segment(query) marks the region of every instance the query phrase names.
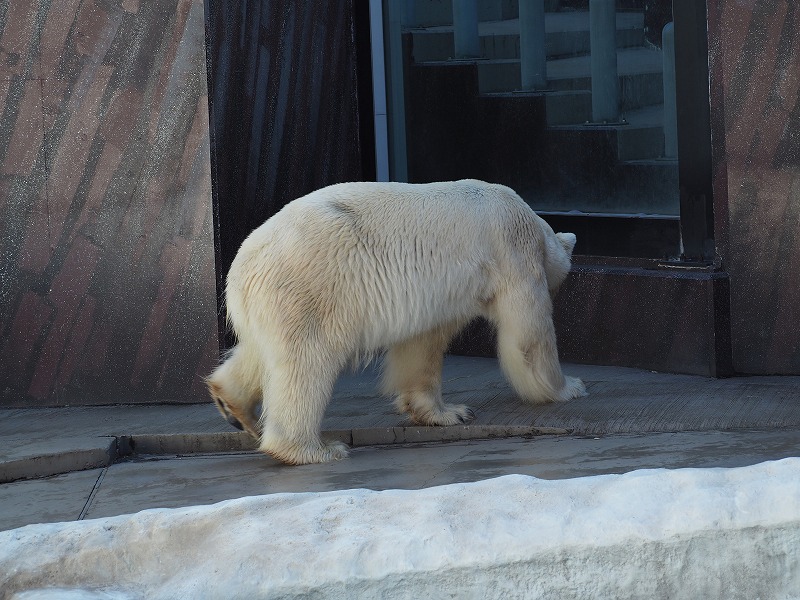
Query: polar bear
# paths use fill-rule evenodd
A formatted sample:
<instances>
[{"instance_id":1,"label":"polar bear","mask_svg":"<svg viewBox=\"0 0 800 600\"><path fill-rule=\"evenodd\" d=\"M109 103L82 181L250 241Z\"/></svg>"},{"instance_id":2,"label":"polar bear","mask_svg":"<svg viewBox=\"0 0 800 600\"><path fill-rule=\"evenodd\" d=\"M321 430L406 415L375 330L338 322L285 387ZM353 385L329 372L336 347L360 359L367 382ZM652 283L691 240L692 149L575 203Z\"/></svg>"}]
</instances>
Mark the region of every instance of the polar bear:
<instances>
[{"instance_id":1,"label":"polar bear","mask_svg":"<svg viewBox=\"0 0 800 600\"><path fill-rule=\"evenodd\" d=\"M226 285L227 317L239 341L206 381L219 410L230 422L260 440L260 450L287 464L321 463L347 456L347 445L320 439L320 425L337 377L348 364L356 364L385 350L384 390L396 395L396 407L418 424L446 426L466 422L474 417L468 406L443 403L441 393L442 359L452 337L477 315L485 317L497 326L499 360L505 374L519 396L532 403L564 401L586 394L582 380L564 376L559 364L552 315L552 298L567 275L576 238L572 233L555 233L511 188L474 180L422 184L360 182L331 185L293 201L251 233L242 244L230 268Z\"/></svg>"}]
</instances>

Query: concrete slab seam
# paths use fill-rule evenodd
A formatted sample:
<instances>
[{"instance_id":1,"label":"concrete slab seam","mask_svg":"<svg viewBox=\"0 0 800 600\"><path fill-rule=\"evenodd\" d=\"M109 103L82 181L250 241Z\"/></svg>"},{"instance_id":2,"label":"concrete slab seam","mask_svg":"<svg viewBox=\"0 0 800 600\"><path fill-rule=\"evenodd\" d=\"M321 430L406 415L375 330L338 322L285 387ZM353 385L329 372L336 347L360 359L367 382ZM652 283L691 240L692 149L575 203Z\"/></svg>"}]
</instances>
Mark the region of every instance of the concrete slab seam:
<instances>
[{"instance_id":1,"label":"concrete slab seam","mask_svg":"<svg viewBox=\"0 0 800 600\"><path fill-rule=\"evenodd\" d=\"M83 520L92 504L108 471L109 466L106 466L101 472L95 482L88 496L86 501L79 514L77 520Z\"/></svg>"}]
</instances>

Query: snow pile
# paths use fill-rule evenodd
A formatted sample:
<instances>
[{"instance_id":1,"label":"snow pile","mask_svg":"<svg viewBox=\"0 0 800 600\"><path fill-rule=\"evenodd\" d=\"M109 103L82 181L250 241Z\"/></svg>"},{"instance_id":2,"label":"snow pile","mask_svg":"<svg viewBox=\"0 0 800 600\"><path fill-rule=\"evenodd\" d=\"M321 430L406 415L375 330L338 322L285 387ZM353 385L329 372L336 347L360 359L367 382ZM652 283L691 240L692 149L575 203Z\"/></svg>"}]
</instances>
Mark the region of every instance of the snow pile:
<instances>
[{"instance_id":1,"label":"snow pile","mask_svg":"<svg viewBox=\"0 0 800 600\"><path fill-rule=\"evenodd\" d=\"M491 598L783 598L800 597L800 459L793 458L736 469L649 470L552 482L521 475L412 491L392 490L381 492L359 490L250 497L202 507L151 510L132 515L81 522L30 526L0 533L0 596L28 600L158 598L260 598L302 595L323 598L403 598L426 597Z\"/></svg>"}]
</instances>

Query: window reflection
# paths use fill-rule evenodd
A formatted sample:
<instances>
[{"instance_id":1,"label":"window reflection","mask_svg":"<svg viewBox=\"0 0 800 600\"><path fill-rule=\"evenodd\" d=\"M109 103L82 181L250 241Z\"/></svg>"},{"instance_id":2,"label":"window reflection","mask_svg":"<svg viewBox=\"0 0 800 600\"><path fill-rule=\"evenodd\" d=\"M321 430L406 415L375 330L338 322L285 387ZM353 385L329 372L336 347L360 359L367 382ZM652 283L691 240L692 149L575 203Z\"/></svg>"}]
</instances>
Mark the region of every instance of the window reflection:
<instances>
[{"instance_id":1,"label":"window reflection","mask_svg":"<svg viewBox=\"0 0 800 600\"><path fill-rule=\"evenodd\" d=\"M475 177L510 185L539 212L620 215L654 215L677 219L679 207L673 52L671 48L671 1L658 0L384 0L387 83L390 119L390 150L393 178L417 182Z\"/></svg>"}]
</instances>

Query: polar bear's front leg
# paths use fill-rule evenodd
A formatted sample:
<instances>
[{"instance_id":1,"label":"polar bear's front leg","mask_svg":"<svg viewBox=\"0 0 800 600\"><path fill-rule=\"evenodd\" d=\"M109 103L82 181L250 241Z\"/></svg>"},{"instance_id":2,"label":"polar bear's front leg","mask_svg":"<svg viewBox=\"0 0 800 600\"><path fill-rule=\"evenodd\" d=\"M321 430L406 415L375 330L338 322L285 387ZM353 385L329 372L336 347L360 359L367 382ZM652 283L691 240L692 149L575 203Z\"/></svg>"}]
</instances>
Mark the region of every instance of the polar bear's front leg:
<instances>
[{"instance_id":1,"label":"polar bear's front leg","mask_svg":"<svg viewBox=\"0 0 800 600\"><path fill-rule=\"evenodd\" d=\"M584 384L579 378L563 376L559 360L552 314L552 303L545 280L520 278L516 285L510 286L497 297L495 312L492 316L498 327L498 354L501 366L511 384L524 400L535 404L554 402L562 402L587 395Z\"/></svg>"},{"instance_id":2,"label":"polar bear's front leg","mask_svg":"<svg viewBox=\"0 0 800 600\"><path fill-rule=\"evenodd\" d=\"M384 375L384 388L387 393L397 393L395 404L399 412L407 413L414 422L423 425L433 425L446 426L466 423L474 418L474 412L465 405L448 404L443 402L441 396L441 378L444 353L451 337L459 328L454 324L415 337L391 347L387 354Z\"/></svg>"}]
</instances>

